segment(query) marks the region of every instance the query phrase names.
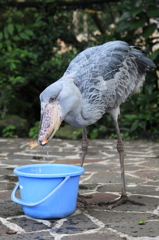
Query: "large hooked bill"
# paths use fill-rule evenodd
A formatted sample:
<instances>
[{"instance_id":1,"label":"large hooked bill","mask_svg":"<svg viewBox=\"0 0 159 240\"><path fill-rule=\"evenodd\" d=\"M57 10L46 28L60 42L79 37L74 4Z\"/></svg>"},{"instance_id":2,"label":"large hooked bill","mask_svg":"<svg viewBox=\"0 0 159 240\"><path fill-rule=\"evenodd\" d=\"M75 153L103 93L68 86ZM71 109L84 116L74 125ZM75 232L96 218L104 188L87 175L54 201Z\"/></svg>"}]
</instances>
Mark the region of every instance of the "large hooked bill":
<instances>
[{"instance_id":1,"label":"large hooked bill","mask_svg":"<svg viewBox=\"0 0 159 240\"><path fill-rule=\"evenodd\" d=\"M55 134L59 128L61 124L62 120L62 113L60 104L57 102L53 104L49 104L51 103L45 105L41 119L41 124L38 138L38 142L41 146L45 146L48 142Z\"/></svg>"}]
</instances>

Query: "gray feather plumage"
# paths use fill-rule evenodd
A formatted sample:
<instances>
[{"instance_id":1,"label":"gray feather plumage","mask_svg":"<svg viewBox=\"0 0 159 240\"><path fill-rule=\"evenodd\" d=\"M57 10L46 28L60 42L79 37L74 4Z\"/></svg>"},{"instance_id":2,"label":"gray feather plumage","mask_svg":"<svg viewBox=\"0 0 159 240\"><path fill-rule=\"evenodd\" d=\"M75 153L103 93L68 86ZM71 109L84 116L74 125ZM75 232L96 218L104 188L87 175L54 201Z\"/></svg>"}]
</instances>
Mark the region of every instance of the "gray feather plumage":
<instances>
[{"instance_id":1,"label":"gray feather plumage","mask_svg":"<svg viewBox=\"0 0 159 240\"><path fill-rule=\"evenodd\" d=\"M99 46L89 48L85 50L79 54L72 60L67 69L64 76L70 75L74 78L74 82L79 89L81 93L84 100L94 108L98 107L102 114L107 111L114 109L127 99L127 98L132 92L137 90L142 84L145 79L146 71L156 67L154 63L133 46L129 46L126 42L120 41L112 41Z\"/></svg>"}]
</instances>

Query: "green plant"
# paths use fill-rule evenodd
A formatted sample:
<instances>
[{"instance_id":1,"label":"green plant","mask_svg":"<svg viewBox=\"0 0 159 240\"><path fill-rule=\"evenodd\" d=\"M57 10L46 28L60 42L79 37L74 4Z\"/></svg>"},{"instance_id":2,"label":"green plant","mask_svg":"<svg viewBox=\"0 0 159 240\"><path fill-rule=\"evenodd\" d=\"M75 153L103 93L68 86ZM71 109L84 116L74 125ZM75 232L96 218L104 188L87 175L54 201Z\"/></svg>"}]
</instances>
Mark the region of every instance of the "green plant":
<instances>
[{"instance_id":1,"label":"green plant","mask_svg":"<svg viewBox=\"0 0 159 240\"><path fill-rule=\"evenodd\" d=\"M151 58L156 63L158 72L159 53L158 44L158 14L159 16L158 0L152 0L147 1L139 0L124 0L117 3L112 3L96 6L91 9L79 9L75 20L74 16L74 10L70 9L67 11L56 8L54 4L49 7L45 7L49 0L41 1L41 7L23 8L10 7L6 5L10 0L6 0L4 6L0 8L0 118L3 119L11 115L18 115L22 118L27 119L31 129L39 119L40 106L39 101L39 94L49 85L61 77L70 62L79 52L88 47L101 44L108 41L117 40L123 40L132 45L140 46L147 56ZM130 97L127 102L121 105L121 115L119 118L119 125L123 136L138 137L143 131L156 133L159 132L159 93L159 83L156 70L148 74L144 85L140 94ZM101 120L86 129L90 138L105 137L115 133L112 121L110 116L107 113ZM86 38L79 41L79 35L86 36ZM31 134L35 137L37 133L30 129ZM65 45L65 50L61 46L62 41ZM31 1L36 3L36 0ZM79 129L79 136L81 132Z\"/></svg>"},{"instance_id":2,"label":"green plant","mask_svg":"<svg viewBox=\"0 0 159 240\"><path fill-rule=\"evenodd\" d=\"M67 19L65 24L63 24L64 19L63 15L57 14L56 19L50 14L46 14L44 10L39 12L36 8L18 10L10 7L4 9L0 9L0 85L0 118L5 118L7 115L16 114L23 118L27 118L30 126L39 118L39 95L44 88L56 80L61 77L71 59L75 56L75 52L73 48L67 53L63 53L59 54L60 47L56 40L66 31L67 25L66 27Z\"/></svg>"},{"instance_id":3,"label":"green plant","mask_svg":"<svg viewBox=\"0 0 159 240\"><path fill-rule=\"evenodd\" d=\"M40 122L38 120L31 129L30 127L29 133L29 137L33 139L37 139L40 126Z\"/></svg>"},{"instance_id":4,"label":"green plant","mask_svg":"<svg viewBox=\"0 0 159 240\"><path fill-rule=\"evenodd\" d=\"M141 50L144 50L146 55L152 59L157 65L157 69L147 74L145 82L141 90L141 94L135 94L128 99L125 103L121 105L121 114L119 118L119 124L123 137L127 135L131 138L136 138L140 136L144 132L155 133L159 133L159 120L158 116L159 108L158 96L159 88L159 83L157 75L159 58L158 41L159 40L158 33L158 21L157 17L159 12L158 7L158 2L155 0L146 1L138 0L124 0L117 5L117 10L120 16L118 22L116 22L114 30L111 34L114 38L123 40L127 42L132 45L140 46Z\"/></svg>"},{"instance_id":5,"label":"green plant","mask_svg":"<svg viewBox=\"0 0 159 240\"><path fill-rule=\"evenodd\" d=\"M2 137L15 138L19 137L16 135L15 134L16 127L12 125L10 125L6 127L2 130Z\"/></svg>"}]
</instances>

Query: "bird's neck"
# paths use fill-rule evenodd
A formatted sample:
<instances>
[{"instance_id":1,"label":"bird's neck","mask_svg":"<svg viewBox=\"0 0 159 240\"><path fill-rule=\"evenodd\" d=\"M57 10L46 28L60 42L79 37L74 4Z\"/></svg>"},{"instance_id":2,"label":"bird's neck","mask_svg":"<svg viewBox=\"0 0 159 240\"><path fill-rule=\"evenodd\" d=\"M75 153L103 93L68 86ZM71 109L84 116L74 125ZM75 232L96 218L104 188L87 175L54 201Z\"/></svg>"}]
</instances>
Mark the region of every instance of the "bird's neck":
<instances>
[{"instance_id":1,"label":"bird's neck","mask_svg":"<svg viewBox=\"0 0 159 240\"><path fill-rule=\"evenodd\" d=\"M83 96L80 91L78 87L74 82L73 76L69 75L65 75L62 77L66 80L64 80L63 89L64 92L68 92L68 96L67 106L69 106L69 110L70 108L69 112L67 107L67 114L64 114L64 120L74 126L78 127L82 127L90 125L94 123L100 119L104 113L104 111L102 111L95 106L89 103L88 99ZM66 105L66 102L64 102L64 107L63 105L62 109L65 109Z\"/></svg>"},{"instance_id":2,"label":"bird's neck","mask_svg":"<svg viewBox=\"0 0 159 240\"><path fill-rule=\"evenodd\" d=\"M66 102L64 102L62 103L62 107L63 111L67 110L64 112L63 113L64 117L64 121L65 121L74 126L78 127L82 127L88 125L87 121L82 114L84 105L82 96L80 90L79 92L79 88L75 85L74 81L73 76L69 75L64 75L60 80L64 81L63 84L63 92L67 92L68 96L67 101L67 109L66 106Z\"/></svg>"}]
</instances>

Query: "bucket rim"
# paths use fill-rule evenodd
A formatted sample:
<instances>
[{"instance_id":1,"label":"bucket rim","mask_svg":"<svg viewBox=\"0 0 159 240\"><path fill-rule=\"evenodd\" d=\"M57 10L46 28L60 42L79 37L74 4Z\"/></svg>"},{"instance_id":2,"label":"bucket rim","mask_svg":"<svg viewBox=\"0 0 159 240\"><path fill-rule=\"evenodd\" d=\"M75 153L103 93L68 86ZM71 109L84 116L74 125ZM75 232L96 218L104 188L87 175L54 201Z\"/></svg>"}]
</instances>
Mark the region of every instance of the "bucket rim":
<instances>
[{"instance_id":1,"label":"bucket rim","mask_svg":"<svg viewBox=\"0 0 159 240\"><path fill-rule=\"evenodd\" d=\"M29 177L36 178L56 178L70 176L77 176L83 174L85 170L84 169L84 168L79 166L68 164L56 164L46 163L43 163L39 164L34 164L24 165L17 167L13 170L13 173L19 176ZM73 168L76 170L73 172L68 172L70 171L63 173L44 173L42 174L22 172L21 170L24 169L31 167L29 168L48 167L60 167Z\"/></svg>"}]
</instances>

